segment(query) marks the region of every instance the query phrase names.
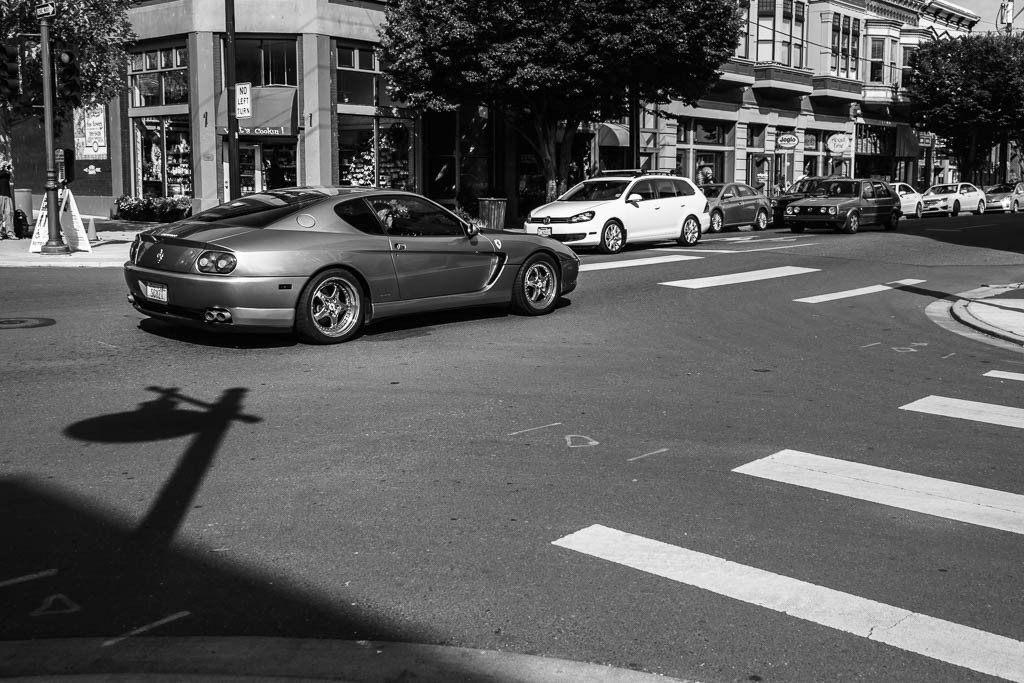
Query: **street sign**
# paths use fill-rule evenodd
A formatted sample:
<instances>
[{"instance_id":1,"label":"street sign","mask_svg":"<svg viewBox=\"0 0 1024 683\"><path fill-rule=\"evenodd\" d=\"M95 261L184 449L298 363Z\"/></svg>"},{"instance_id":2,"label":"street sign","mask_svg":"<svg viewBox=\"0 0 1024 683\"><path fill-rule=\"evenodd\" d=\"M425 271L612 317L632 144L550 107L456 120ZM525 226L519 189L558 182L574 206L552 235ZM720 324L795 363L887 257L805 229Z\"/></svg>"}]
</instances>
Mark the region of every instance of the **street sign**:
<instances>
[{"instance_id":1,"label":"street sign","mask_svg":"<svg viewBox=\"0 0 1024 683\"><path fill-rule=\"evenodd\" d=\"M55 16L56 12L56 5L54 1L38 3L35 8L36 18L42 18Z\"/></svg>"},{"instance_id":2,"label":"street sign","mask_svg":"<svg viewBox=\"0 0 1024 683\"><path fill-rule=\"evenodd\" d=\"M252 114L251 83L236 83L236 119L251 118Z\"/></svg>"}]
</instances>

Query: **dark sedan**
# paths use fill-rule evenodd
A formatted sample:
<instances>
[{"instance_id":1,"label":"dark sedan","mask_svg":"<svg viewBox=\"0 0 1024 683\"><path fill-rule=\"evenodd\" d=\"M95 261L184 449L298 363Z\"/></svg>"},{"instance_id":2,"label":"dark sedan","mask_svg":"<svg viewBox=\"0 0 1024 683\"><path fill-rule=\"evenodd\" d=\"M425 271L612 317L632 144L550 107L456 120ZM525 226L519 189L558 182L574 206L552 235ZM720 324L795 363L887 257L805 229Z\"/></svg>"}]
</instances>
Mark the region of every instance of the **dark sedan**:
<instances>
[{"instance_id":1,"label":"dark sedan","mask_svg":"<svg viewBox=\"0 0 1024 683\"><path fill-rule=\"evenodd\" d=\"M132 245L124 271L131 302L140 313L159 319L214 330L295 332L306 342L325 344L344 342L357 335L364 324L398 315L475 306L508 305L523 315L540 315L553 311L560 297L575 289L580 262L572 250L553 240L525 234L482 229L464 221L445 208L417 194L399 191L318 187L280 189L227 202L182 221L140 233Z\"/></svg>"},{"instance_id":2,"label":"dark sedan","mask_svg":"<svg viewBox=\"0 0 1024 683\"><path fill-rule=\"evenodd\" d=\"M791 202L785 209L785 224L793 233L801 233L807 228L827 228L851 234L856 233L863 226L878 225L887 230L897 229L901 215L901 205L900 198L888 183L879 180L865 179L844 179L825 182L812 196Z\"/></svg>"},{"instance_id":3,"label":"dark sedan","mask_svg":"<svg viewBox=\"0 0 1024 683\"><path fill-rule=\"evenodd\" d=\"M709 232L718 233L724 229L745 226L752 226L754 230L765 230L771 220L771 207L768 197L751 186L739 182L706 184L700 187L708 201L710 216Z\"/></svg>"}]
</instances>

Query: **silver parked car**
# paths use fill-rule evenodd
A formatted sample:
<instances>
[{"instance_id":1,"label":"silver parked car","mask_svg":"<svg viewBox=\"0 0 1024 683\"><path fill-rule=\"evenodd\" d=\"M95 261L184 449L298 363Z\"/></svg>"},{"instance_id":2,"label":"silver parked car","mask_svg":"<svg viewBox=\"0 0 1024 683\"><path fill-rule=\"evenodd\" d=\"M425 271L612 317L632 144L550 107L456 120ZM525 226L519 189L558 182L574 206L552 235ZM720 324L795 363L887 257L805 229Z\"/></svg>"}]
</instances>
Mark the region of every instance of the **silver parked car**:
<instances>
[{"instance_id":1,"label":"silver parked car","mask_svg":"<svg viewBox=\"0 0 1024 683\"><path fill-rule=\"evenodd\" d=\"M1024 207L1024 183L1005 183L984 187L987 201L986 206L988 211L998 211L1016 213Z\"/></svg>"}]
</instances>

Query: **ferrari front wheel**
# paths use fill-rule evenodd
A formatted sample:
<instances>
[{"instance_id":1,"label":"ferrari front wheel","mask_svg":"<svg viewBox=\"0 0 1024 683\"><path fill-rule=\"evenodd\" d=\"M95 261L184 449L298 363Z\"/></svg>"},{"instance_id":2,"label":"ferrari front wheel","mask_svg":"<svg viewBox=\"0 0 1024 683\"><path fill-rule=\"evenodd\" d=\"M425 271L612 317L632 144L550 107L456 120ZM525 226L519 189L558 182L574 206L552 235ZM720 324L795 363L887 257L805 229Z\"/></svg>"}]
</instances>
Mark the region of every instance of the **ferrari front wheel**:
<instances>
[{"instance_id":1,"label":"ferrari front wheel","mask_svg":"<svg viewBox=\"0 0 1024 683\"><path fill-rule=\"evenodd\" d=\"M520 267L513 284L512 305L515 311L523 315L537 316L547 314L555 308L560 294L560 277L558 268L550 257L543 254L534 254Z\"/></svg>"},{"instance_id":2,"label":"ferrari front wheel","mask_svg":"<svg viewBox=\"0 0 1024 683\"><path fill-rule=\"evenodd\" d=\"M299 298L296 313L296 331L305 341L316 344L333 344L345 342L357 335L363 325L364 300L362 287L358 279L350 272L340 269L332 269L321 273L310 280L304 288Z\"/></svg>"}]
</instances>

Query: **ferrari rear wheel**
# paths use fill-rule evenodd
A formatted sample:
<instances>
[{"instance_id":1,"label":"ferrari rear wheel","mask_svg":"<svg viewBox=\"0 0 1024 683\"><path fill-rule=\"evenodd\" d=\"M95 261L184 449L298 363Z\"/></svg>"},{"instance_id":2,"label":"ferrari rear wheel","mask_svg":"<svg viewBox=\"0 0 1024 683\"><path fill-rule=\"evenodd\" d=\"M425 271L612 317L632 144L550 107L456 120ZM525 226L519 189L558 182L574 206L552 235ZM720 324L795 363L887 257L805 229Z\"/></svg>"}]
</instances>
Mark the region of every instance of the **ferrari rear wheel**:
<instances>
[{"instance_id":1,"label":"ferrari rear wheel","mask_svg":"<svg viewBox=\"0 0 1024 683\"><path fill-rule=\"evenodd\" d=\"M534 254L520 268L513 283L512 304L515 311L524 315L535 316L550 313L555 307L560 294L560 277L558 268L552 259L544 254Z\"/></svg>"},{"instance_id":2,"label":"ferrari rear wheel","mask_svg":"<svg viewBox=\"0 0 1024 683\"><path fill-rule=\"evenodd\" d=\"M361 284L352 273L339 269L332 269L319 274L307 283L299 298L296 314L296 332L306 341L316 344L333 344L345 342L357 335L363 324L364 298Z\"/></svg>"}]
</instances>

